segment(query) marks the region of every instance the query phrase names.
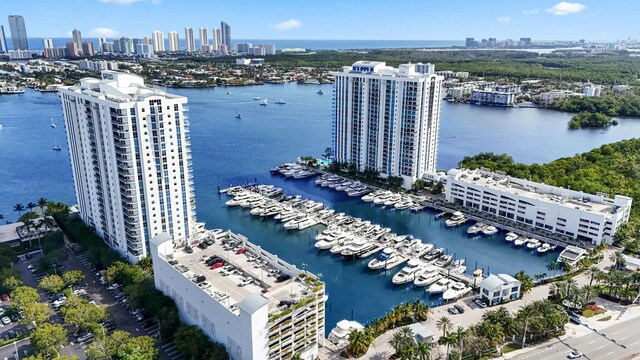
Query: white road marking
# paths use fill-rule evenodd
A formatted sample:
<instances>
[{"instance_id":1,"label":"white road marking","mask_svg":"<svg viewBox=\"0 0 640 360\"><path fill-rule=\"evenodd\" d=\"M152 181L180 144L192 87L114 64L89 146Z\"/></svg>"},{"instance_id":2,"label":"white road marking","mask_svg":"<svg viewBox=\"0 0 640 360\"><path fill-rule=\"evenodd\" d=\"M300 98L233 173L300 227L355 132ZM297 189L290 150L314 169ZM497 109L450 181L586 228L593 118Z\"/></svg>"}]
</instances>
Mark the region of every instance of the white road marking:
<instances>
[{"instance_id":1,"label":"white road marking","mask_svg":"<svg viewBox=\"0 0 640 360\"><path fill-rule=\"evenodd\" d=\"M588 343L589 345L594 343L597 341L595 340L592 341Z\"/></svg>"},{"instance_id":2,"label":"white road marking","mask_svg":"<svg viewBox=\"0 0 640 360\"><path fill-rule=\"evenodd\" d=\"M614 351L610 351L612 352L608 352L607 355L610 355L614 353Z\"/></svg>"},{"instance_id":3,"label":"white road marking","mask_svg":"<svg viewBox=\"0 0 640 360\"><path fill-rule=\"evenodd\" d=\"M606 347L606 345L604 345L602 346L597 348L597 350L599 350Z\"/></svg>"}]
</instances>

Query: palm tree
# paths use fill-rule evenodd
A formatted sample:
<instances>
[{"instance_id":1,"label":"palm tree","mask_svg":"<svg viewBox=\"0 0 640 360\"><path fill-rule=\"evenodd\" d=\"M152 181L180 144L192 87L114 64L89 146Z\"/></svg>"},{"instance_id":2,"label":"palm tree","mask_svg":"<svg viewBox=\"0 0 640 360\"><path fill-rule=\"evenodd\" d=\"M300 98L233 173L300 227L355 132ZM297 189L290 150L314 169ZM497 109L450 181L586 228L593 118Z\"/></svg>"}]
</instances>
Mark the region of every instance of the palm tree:
<instances>
[{"instance_id":1,"label":"palm tree","mask_svg":"<svg viewBox=\"0 0 640 360\"><path fill-rule=\"evenodd\" d=\"M529 292L533 287L535 285L532 278L523 271L518 271L515 275L514 277L521 282L521 296Z\"/></svg>"},{"instance_id":2,"label":"palm tree","mask_svg":"<svg viewBox=\"0 0 640 360\"><path fill-rule=\"evenodd\" d=\"M19 204L14 205L13 210L14 211L18 212L20 218L22 212L26 209L25 208L22 204L18 203Z\"/></svg>"},{"instance_id":3,"label":"palm tree","mask_svg":"<svg viewBox=\"0 0 640 360\"><path fill-rule=\"evenodd\" d=\"M626 266L626 262L623 255L621 251L617 251L612 255L612 259L614 262L614 267L617 269L621 269L625 267Z\"/></svg>"},{"instance_id":4,"label":"palm tree","mask_svg":"<svg viewBox=\"0 0 640 360\"><path fill-rule=\"evenodd\" d=\"M27 210L28 208L30 212L31 211L37 206L35 203L31 202L29 202L26 206Z\"/></svg>"},{"instance_id":5,"label":"palm tree","mask_svg":"<svg viewBox=\"0 0 640 360\"><path fill-rule=\"evenodd\" d=\"M368 350L369 344L369 340L364 332L359 330L353 330L349 335L347 349L348 351L357 356L364 354Z\"/></svg>"},{"instance_id":6,"label":"palm tree","mask_svg":"<svg viewBox=\"0 0 640 360\"><path fill-rule=\"evenodd\" d=\"M447 346L447 352L446 359L449 359L449 356L450 346L458 344L458 340L455 334L450 334L440 338L440 343Z\"/></svg>"},{"instance_id":7,"label":"palm tree","mask_svg":"<svg viewBox=\"0 0 640 360\"><path fill-rule=\"evenodd\" d=\"M463 346L464 342L469 335L469 332L462 327L463 326L458 326L455 333L454 334L457 339L458 343L458 347L461 355L463 354Z\"/></svg>"},{"instance_id":8,"label":"palm tree","mask_svg":"<svg viewBox=\"0 0 640 360\"><path fill-rule=\"evenodd\" d=\"M445 337L449 331L453 330L453 325L451 319L445 316L443 316L437 320L436 325L437 329L443 331L443 333L442 337Z\"/></svg>"},{"instance_id":9,"label":"palm tree","mask_svg":"<svg viewBox=\"0 0 640 360\"><path fill-rule=\"evenodd\" d=\"M45 208L47 206L48 202L46 198L42 197L40 198L39 198L37 202L39 207L43 214L44 214Z\"/></svg>"},{"instance_id":10,"label":"palm tree","mask_svg":"<svg viewBox=\"0 0 640 360\"><path fill-rule=\"evenodd\" d=\"M596 281L600 273L602 273L602 272L596 265L592 265L587 271L590 281L589 280L589 285L590 287L595 279Z\"/></svg>"},{"instance_id":11,"label":"palm tree","mask_svg":"<svg viewBox=\"0 0 640 360\"><path fill-rule=\"evenodd\" d=\"M416 349L415 356L417 360L430 360L431 358L431 347L428 343L424 342L418 345Z\"/></svg>"},{"instance_id":12,"label":"palm tree","mask_svg":"<svg viewBox=\"0 0 640 360\"><path fill-rule=\"evenodd\" d=\"M412 329L407 326L404 326L398 331L402 336L404 340L405 345L408 347L413 347L415 344L415 334L414 334Z\"/></svg>"},{"instance_id":13,"label":"palm tree","mask_svg":"<svg viewBox=\"0 0 640 360\"><path fill-rule=\"evenodd\" d=\"M400 331L396 331L392 336L388 343L391 347L392 346L396 354L398 354L403 350L401 349L405 348L406 340L403 335Z\"/></svg>"},{"instance_id":14,"label":"palm tree","mask_svg":"<svg viewBox=\"0 0 640 360\"><path fill-rule=\"evenodd\" d=\"M584 285L581 289L581 293L583 293L585 302L587 303L591 301L591 296L594 292L595 294L596 289L594 286L590 285Z\"/></svg>"},{"instance_id":15,"label":"palm tree","mask_svg":"<svg viewBox=\"0 0 640 360\"><path fill-rule=\"evenodd\" d=\"M553 275L555 276L556 271L560 269L560 265L559 263L555 261L551 261L547 266L547 268L549 271L553 271Z\"/></svg>"}]
</instances>

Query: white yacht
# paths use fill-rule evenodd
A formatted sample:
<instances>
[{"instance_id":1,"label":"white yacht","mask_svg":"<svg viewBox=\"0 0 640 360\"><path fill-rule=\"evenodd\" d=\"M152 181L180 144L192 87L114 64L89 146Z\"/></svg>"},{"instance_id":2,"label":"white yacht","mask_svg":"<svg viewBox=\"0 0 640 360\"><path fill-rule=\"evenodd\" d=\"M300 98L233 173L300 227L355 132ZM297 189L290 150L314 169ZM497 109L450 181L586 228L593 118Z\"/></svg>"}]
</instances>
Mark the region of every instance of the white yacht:
<instances>
[{"instance_id":1,"label":"white yacht","mask_svg":"<svg viewBox=\"0 0 640 360\"><path fill-rule=\"evenodd\" d=\"M338 322L336 328L332 329L327 339L332 343L341 348L347 345L349 340L349 336L351 332L356 330L360 331L364 329L364 326L357 322L353 321L346 320L342 320Z\"/></svg>"},{"instance_id":2,"label":"white yacht","mask_svg":"<svg viewBox=\"0 0 640 360\"><path fill-rule=\"evenodd\" d=\"M341 255L346 256L350 256L358 254L372 245L372 243L371 243L365 239L361 237L357 238L352 242L346 246L345 246L341 252Z\"/></svg>"},{"instance_id":3,"label":"white yacht","mask_svg":"<svg viewBox=\"0 0 640 360\"><path fill-rule=\"evenodd\" d=\"M433 249L433 245L428 243L427 244L423 243L418 239L414 239L418 241L412 243L414 244L409 247L411 257L416 258L420 258L424 255L426 254Z\"/></svg>"},{"instance_id":4,"label":"white yacht","mask_svg":"<svg viewBox=\"0 0 640 360\"><path fill-rule=\"evenodd\" d=\"M414 204L410 198L404 198L399 201L395 203L394 208L398 210L402 210L407 209L413 206L414 206Z\"/></svg>"},{"instance_id":5,"label":"white yacht","mask_svg":"<svg viewBox=\"0 0 640 360\"><path fill-rule=\"evenodd\" d=\"M434 266L428 266L422 273L421 275L414 280L414 286L428 286L432 284L442 278L442 275L439 273L440 269Z\"/></svg>"},{"instance_id":6,"label":"white yacht","mask_svg":"<svg viewBox=\"0 0 640 360\"><path fill-rule=\"evenodd\" d=\"M285 100L281 99L278 100L274 102L277 104L286 104Z\"/></svg>"},{"instance_id":7,"label":"white yacht","mask_svg":"<svg viewBox=\"0 0 640 360\"><path fill-rule=\"evenodd\" d=\"M317 219L316 219L313 217L308 217L308 218L299 223L297 229L302 230L303 230L309 227L317 225L318 223Z\"/></svg>"},{"instance_id":8,"label":"white yacht","mask_svg":"<svg viewBox=\"0 0 640 360\"><path fill-rule=\"evenodd\" d=\"M519 247L522 246L530 240L525 237L520 237L516 239L515 238L514 243L513 241L514 245Z\"/></svg>"},{"instance_id":9,"label":"white yacht","mask_svg":"<svg viewBox=\"0 0 640 360\"><path fill-rule=\"evenodd\" d=\"M443 294L442 296L444 300L451 300L456 299L468 293L472 290L472 288L465 285L464 283L460 282L454 282Z\"/></svg>"},{"instance_id":10,"label":"white yacht","mask_svg":"<svg viewBox=\"0 0 640 360\"><path fill-rule=\"evenodd\" d=\"M377 193L375 192L374 192L367 194L362 197L361 200L365 202L373 202L373 201L377 195Z\"/></svg>"},{"instance_id":11,"label":"white yacht","mask_svg":"<svg viewBox=\"0 0 640 360\"><path fill-rule=\"evenodd\" d=\"M483 229L487 225L481 222L477 222L477 223L471 226L467 229L467 234L471 235L475 235L479 233L484 230Z\"/></svg>"},{"instance_id":12,"label":"white yacht","mask_svg":"<svg viewBox=\"0 0 640 360\"><path fill-rule=\"evenodd\" d=\"M447 255L443 255L437 259L434 263L435 266L441 267L445 267L452 263L452 255L446 254Z\"/></svg>"},{"instance_id":13,"label":"white yacht","mask_svg":"<svg viewBox=\"0 0 640 360\"><path fill-rule=\"evenodd\" d=\"M545 252L549 251L552 247L553 246L547 243L542 243L542 245L541 245L537 248L537 252L540 254L547 253Z\"/></svg>"},{"instance_id":14,"label":"white yacht","mask_svg":"<svg viewBox=\"0 0 640 360\"><path fill-rule=\"evenodd\" d=\"M300 223L305 222L303 221L307 220L307 215L302 213L298 213L295 218L292 219L285 223L284 226L285 229L290 230L298 229Z\"/></svg>"},{"instance_id":15,"label":"white yacht","mask_svg":"<svg viewBox=\"0 0 640 360\"><path fill-rule=\"evenodd\" d=\"M402 195L398 194L395 194L387 199L384 203L384 206L394 206L395 204L396 203L402 200Z\"/></svg>"},{"instance_id":16,"label":"white yacht","mask_svg":"<svg viewBox=\"0 0 640 360\"><path fill-rule=\"evenodd\" d=\"M51 121L50 125L52 128L56 128L57 126L54 121L52 115L51 117Z\"/></svg>"},{"instance_id":17,"label":"white yacht","mask_svg":"<svg viewBox=\"0 0 640 360\"><path fill-rule=\"evenodd\" d=\"M351 235L344 234L330 239L324 239L319 241L315 243L315 247L319 250L326 250L330 249L339 244L345 242L350 242L352 238Z\"/></svg>"},{"instance_id":18,"label":"white yacht","mask_svg":"<svg viewBox=\"0 0 640 360\"><path fill-rule=\"evenodd\" d=\"M417 260L413 259L408 261L407 265L394 275L392 279L393 284L398 285L403 284L414 281L420 274L425 268L425 264Z\"/></svg>"},{"instance_id":19,"label":"white yacht","mask_svg":"<svg viewBox=\"0 0 640 360\"><path fill-rule=\"evenodd\" d=\"M252 99L254 100L261 100L261 98L257 96Z\"/></svg>"},{"instance_id":20,"label":"white yacht","mask_svg":"<svg viewBox=\"0 0 640 360\"><path fill-rule=\"evenodd\" d=\"M447 268L448 271L455 274L461 274L465 272L467 268L464 264L465 264L465 260L463 259L459 259L451 262L451 263Z\"/></svg>"},{"instance_id":21,"label":"white yacht","mask_svg":"<svg viewBox=\"0 0 640 360\"><path fill-rule=\"evenodd\" d=\"M508 242L512 242L518 238L518 235L512 232L508 232L506 235L505 240Z\"/></svg>"},{"instance_id":22,"label":"white yacht","mask_svg":"<svg viewBox=\"0 0 640 360\"><path fill-rule=\"evenodd\" d=\"M489 236L496 234L498 231L498 229L494 226L490 225L486 225L482 230L483 234Z\"/></svg>"},{"instance_id":23,"label":"white yacht","mask_svg":"<svg viewBox=\"0 0 640 360\"><path fill-rule=\"evenodd\" d=\"M402 256L396 249L392 248L385 248L379 253L377 257L369 261L368 266L369 269L375 270L384 268L387 264L393 261L397 258L402 258Z\"/></svg>"},{"instance_id":24,"label":"white yacht","mask_svg":"<svg viewBox=\"0 0 640 360\"><path fill-rule=\"evenodd\" d=\"M527 248L529 249L533 249L538 248L541 244L541 242L539 240L535 239L532 238L531 240L530 238L527 244Z\"/></svg>"},{"instance_id":25,"label":"white yacht","mask_svg":"<svg viewBox=\"0 0 640 360\"><path fill-rule=\"evenodd\" d=\"M269 100L265 99L258 105L263 106L268 106L268 101Z\"/></svg>"},{"instance_id":26,"label":"white yacht","mask_svg":"<svg viewBox=\"0 0 640 360\"><path fill-rule=\"evenodd\" d=\"M445 292L453 282L451 279L443 277L439 280L431 285L426 290L429 294L434 295L440 294Z\"/></svg>"},{"instance_id":27,"label":"white yacht","mask_svg":"<svg viewBox=\"0 0 640 360\"><path fill-rule=\"evenodd\" d=\"M445 223L447 227L454 227L460 225L465 222L466 222L467 218L460 212L454 212L451 218L447 220L446 221Z\"/></svg>"},{"instance_id":28,"label":"white yacht","mask_svg":"<svg viewBox=\"0 0 640 360\"><path fill-rule=\"evenodd\" d=\"M384 205L385 201L386 201L394 195L394 194L390 192L386 192L379 195L374 198L373 203L376 205Z\"/></svg>"}]
</instances>

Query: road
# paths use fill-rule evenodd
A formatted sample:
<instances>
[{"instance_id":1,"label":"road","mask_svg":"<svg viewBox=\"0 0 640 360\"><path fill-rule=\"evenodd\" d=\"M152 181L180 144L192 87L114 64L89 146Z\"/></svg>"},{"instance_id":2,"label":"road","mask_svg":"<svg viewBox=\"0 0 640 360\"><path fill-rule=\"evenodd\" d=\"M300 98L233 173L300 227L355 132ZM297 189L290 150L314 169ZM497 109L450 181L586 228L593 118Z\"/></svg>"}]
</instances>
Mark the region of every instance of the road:
<instances>
[{"instance_id":1,"label":"road","mask_svg":"<svg viewBox=\"0 0 640 360\"><path fill-rule=\"evenodd\" d=\"M538 348L513 358L523 360L528 359L545 360L566 359L568 354L575 349L583 353L583 358L594 360L605 359L609 360L620 359L628 360L640 358L640 337L638 337L638 319L631 319L609 327L599 334L581 325L575 326L567 327L567 334L569 335L587 332L583 336L575 337L572 336L565 340L556 341L552 344Z\"/></svg>"},{"instance_id":2,"label":"road","mask_svg":"<svg viewBox=\"0 0 640 360\"><path fill-rule=\"evenodd\" d=\"M26 356L32 352L32 348L30 344L30 339L26 338L13 344L9 344L1 348L0 349L0 359L14 359L15 357L16 348L17 348L20 359Z\"/></svg>"}]
</instances>

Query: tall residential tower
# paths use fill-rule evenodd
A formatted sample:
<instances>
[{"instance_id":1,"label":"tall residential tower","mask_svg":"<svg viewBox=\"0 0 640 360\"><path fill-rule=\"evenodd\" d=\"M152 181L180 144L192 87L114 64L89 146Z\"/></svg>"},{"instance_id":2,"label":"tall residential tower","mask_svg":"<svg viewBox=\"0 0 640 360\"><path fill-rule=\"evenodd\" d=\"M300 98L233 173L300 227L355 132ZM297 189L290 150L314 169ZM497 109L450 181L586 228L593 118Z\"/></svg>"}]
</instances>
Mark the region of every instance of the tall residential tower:
<instances>
[{"instance_id":1,"label":"tall residential tower","mask_svg":"<svg viewBox=\"0 0 640 360\"><path fill-rule=\"evenodd\" d=\"M152 43L154 51L155 52L164 52L165 50L163 33L160 31L154 31L152 34Z\"/></svg>"},{"instance_id":2,"label":"tall residential tower","mask_svg":"<svg viewBox=\"0 0 640 360\"><path fill-rule=\"evenodd\" d=\"M195 42L193 28L189 27L186 27L185 30L186 50L186 52L195 52Z\"/></svg>"},{"instance_id":3,"label":"tall residential tower","mask_svg":"<svg viewBox=\"0 0 640 360\"><path fill-rule=\"evenodd\" d=\"M26 30L26 28L23 16L19 15L9 15L8 19L14 50L29 50L28 40Z\"/></svg>"},{"instance_id":4,"label":"tall residential tower","mask_svg":"<svg viewBox=\"0 0 640 360\"><path fill-rule=\"evenodd\" d=\"M4 53L8 52L8 50L6 42L6 38L4 30L4 28L1 24L0 26L0 53Z\"/></svg>"},{"instance_id":5,"label":"tall residential tower","mask_svg":"<svg viewBox=\"0 0 640 360\"><path fill-rule=\"evenodd\" d=\"M225 21L221 22L221 45L226 45L226 46L228 50L232 49L231 46L231 29L229 25L225 22L223 22Z\"/></svg>"},{"instance_id":6,"label":"tall residential tower","mask_svg":"<svg viewBox=\"0 0 640 360\"><path fill-rule=\"evenodd\" d=\"M179 51L179 36L178 32L174 31L170 31L168 34L168 50L172 52Z\"/></svg>"},{"instance_id":7,"label":"tall residential tower","mask_svg":"<svg viewBox=\"0 0 640 360\"><path fill-rule=\"evenodd\" d=\"M147 87L140 76L112 71L103 71L101 79L83 78L77 86L64 87L60 90L77 200L81 217L86 224L94 228L99 236L111 247L132 261L136 261L148 254L149 240L158 234L170 233L176 243L187 243L196 230L194 193L191 166L191 156L186 108L187 98Z\"/></svg>"},{"instance_id":8,"label":"tall residential tower","mask_svg":"<svg viewBox=\"0 0 640 360\"><path fill-rule=\"evenodd\" d=\"M432 67L421 64L403 64L396 68L386 66L385 62L358 61L351 66L343 67L342 71L334 73L335 81L335 97L333 140L335 159L340 162L354 163L358 171L372 170L377 171L383 176L395 176L403 178L403 186L408 187L427 173L435 171L436 165L440 110L440 93L443 77L432 73Z\"/></svg>"},{"instance_id":9,"label":"tall residential tower","mask_svg":"<svg viewBox=\"0 0 640 360\"><path fill-rule=\"evenodd\" d=\"M200 50L204 52L208 46L208 39L207 28L203 28L205 27L199 29L200 45Z\"/></svg>"}]
</instances>

